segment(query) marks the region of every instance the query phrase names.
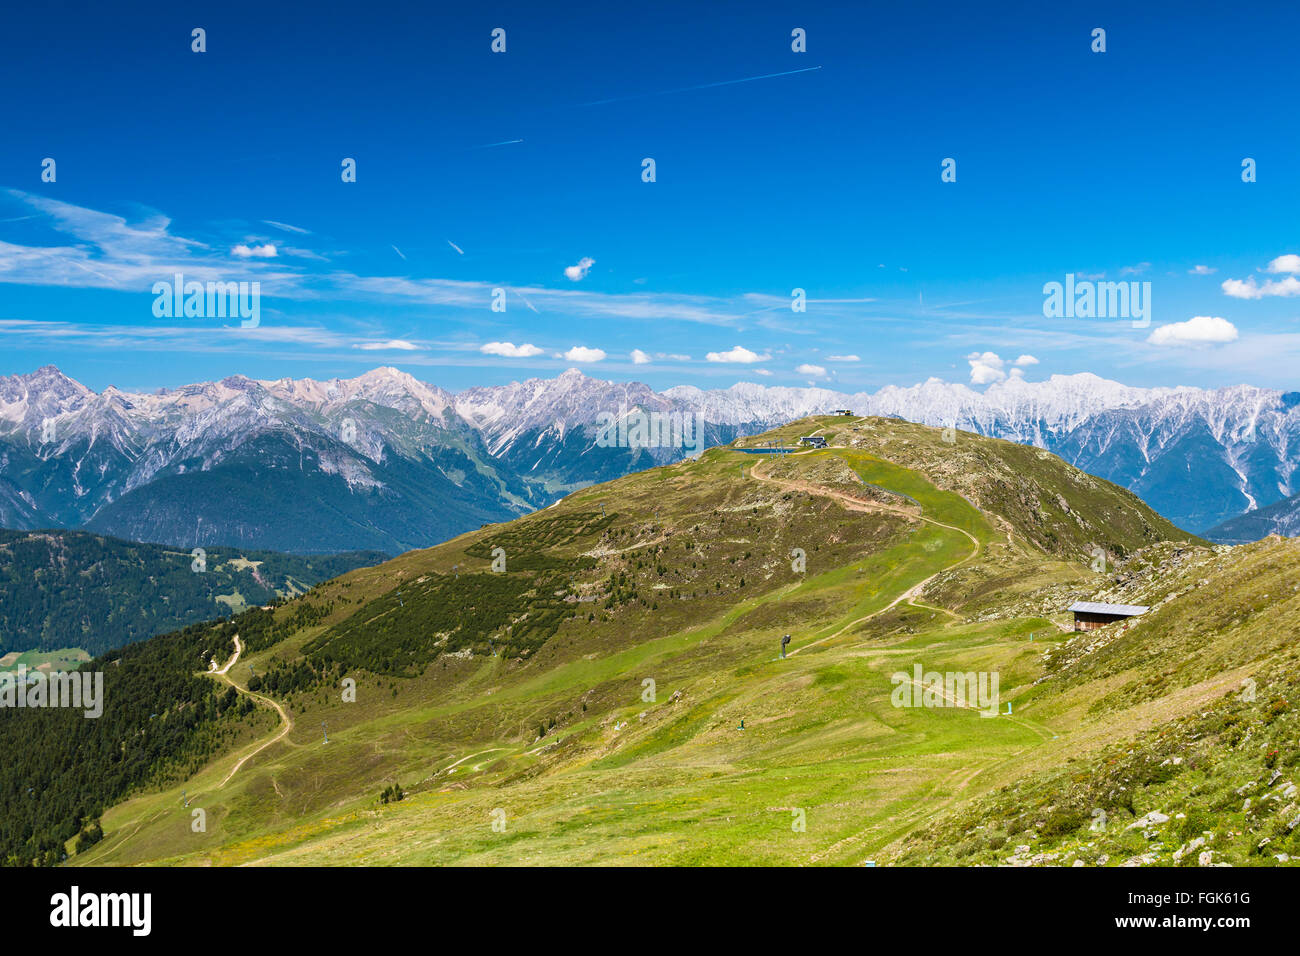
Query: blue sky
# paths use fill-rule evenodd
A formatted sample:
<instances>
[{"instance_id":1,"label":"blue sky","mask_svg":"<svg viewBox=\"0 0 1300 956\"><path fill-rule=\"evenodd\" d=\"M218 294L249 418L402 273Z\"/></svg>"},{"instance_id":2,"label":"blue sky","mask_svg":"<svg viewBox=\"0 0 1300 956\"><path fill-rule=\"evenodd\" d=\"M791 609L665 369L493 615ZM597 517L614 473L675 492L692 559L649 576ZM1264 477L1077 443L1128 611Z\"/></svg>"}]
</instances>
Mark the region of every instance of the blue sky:
<instances>
[{"instance_id":1,"label":"blue sky","mask_svg":"<svg viewBox=\"0 0 1300 956\"><path fill-rule=\"evenodd\" d=\"M599 377L715 387L743 380L857 390L937 378L966 382L1090 371L1134 385L1255 384L1292 389L1300 352L1300 143L1294 116L1294 44L1300 9L1281 3L1212 10L1210 4L957 4L754 4L438 5L425 2L276 10L260 3L137 6L25 5L11 10L0 43L4 144L0 160L0 374L52 363L94 388L149 389L239 373L259 378L351 376L383 363L452 389L555 373L574 364ZM1151 283L1151 326L1136 330L1127 319L1045 318L1043 284L1067 275ZM261 324L245 330L229 319L155 317L152 287L180 270L188 279L261 282ZM957 182L940 182L940 162L956 159ZM792 289L807 290L807 312L790 311ZM191 52L192 28L206 29L207 52ZM493 28L506 29L506 53L490 52ZM357 160L357 182L341 182L343 158ZM1257 161L1257 182L1241 182L1244 157ZM791 51L793 28L806 30L807 52ZM492 289L505 288L506 312L491 311ZM643 158L656 160L656 182L642 182ZM1106 29L1106 53L1091 52L1096 27ZM44 158L56 160L56 181L42 182Z\"/></svg>"}]
</instances>

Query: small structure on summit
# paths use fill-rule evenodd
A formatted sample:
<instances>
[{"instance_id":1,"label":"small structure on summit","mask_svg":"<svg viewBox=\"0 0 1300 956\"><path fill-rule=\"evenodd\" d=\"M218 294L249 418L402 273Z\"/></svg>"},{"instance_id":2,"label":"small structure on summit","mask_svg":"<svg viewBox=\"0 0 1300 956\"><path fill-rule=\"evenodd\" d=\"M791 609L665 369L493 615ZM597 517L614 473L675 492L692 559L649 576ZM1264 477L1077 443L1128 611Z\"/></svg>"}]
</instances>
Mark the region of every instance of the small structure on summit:
<instances>
[{"instance_id":1,"label":"small structure on summit","mask_svg":"<svg viewBox=\"0 0 1300 956\"><path fill-rule=\"evenodd\" d=\"M825 437L818 435L804 436L799 438L798 443L804 445L814 448L824 448L828 447Z\"/></svg>"},{"instance_id":2,"label":"small structure on summit","mask_svg":"<svg viewBox=\"0 0 1300 956\"><path fill-rule=\"evenodd\" d=\"M852 416L853 414L852 410L848 409L835 409L834 414L838 416Z\"/></svg>"},{"instance_id":3,"label":"small structure on summit","mask_svg":"<svg viewBox=\"0 0 1300 956\"><path fill-rule=\"evenodd\" d=\"M1149 606L1127 605L1085 601L1072 604L1068 609L1074 616L1074 631L1085 631L1095 629L1116 621L1143 614L1149 610Z\"/></svg>"}]
</instances>

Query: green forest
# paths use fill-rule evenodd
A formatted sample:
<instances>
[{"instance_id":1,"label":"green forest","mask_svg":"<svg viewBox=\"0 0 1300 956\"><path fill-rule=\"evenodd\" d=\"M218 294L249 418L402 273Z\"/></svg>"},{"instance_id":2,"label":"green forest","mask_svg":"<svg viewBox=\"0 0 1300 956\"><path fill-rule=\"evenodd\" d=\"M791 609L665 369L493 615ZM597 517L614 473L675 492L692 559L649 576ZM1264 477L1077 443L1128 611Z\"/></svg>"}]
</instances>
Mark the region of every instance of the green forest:
<instances>
[{"instance_id":1,"label":"green forest","mask_svg":"<svg viewBox=\"0 0 1300 956\"><path fill-rule=\"evenodd\" d=\"M96 842L102 810L139 789L190 776L253 719L253 702L202 674L209 659L227 660L234 651L232 637L239 629L239 620L188 626L177 633L154 637L102 655L80 669L103 672L103 714L90 720L80 710L64 708L0 710L0 861L9 866L57 864L64 858L64 842L75 837L81 846Z\"/></svg>"},{"instance_id":2,"label":"green forest","mask_svg":"<svg viewBox=\"0 0 1300 956\"><path fill-rule=\"evenodd\" d=\"M356 568L377 564L387 556L373 551L307 556L216 547L206 548L201 558L188 550L132 542L79 531L0 531L0 656L16 651L82 648L92 655L199 622L228 616L252 607L267 605Z\"/></svg>"}]
</instances>

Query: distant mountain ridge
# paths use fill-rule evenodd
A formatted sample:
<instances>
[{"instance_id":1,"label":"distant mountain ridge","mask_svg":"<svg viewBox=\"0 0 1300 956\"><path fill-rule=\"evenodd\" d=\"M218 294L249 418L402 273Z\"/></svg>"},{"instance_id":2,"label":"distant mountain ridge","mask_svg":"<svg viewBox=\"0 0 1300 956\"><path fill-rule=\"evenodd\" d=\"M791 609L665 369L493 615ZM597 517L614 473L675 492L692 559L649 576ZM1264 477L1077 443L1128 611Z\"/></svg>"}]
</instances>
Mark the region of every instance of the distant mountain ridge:
<instances>
[{"instance_id":1,"label":"distant mountain ridge","mask_svg":"<svg viewBox=\"0 0 1300 956\"><path fill-rule=\"evenodd\" d=\"M1206 536L1212 540L1226 544L1242 544L1260 540L1271 535L1279 535L1283 537L1300 537L1300 493L1267 506L1238 516L1223 522L1206 532Z\"/></svg>"},{"instance_id":2,"label":"distant mountain ridge","mask_svg":"<svg viewBox=\"0 0 1300 956\"><path fill-rule=\"evenodd\" d=\"M450 394L393 369L377 369L352 380L259 382L239 376L148 394L125 393L111 387L98 395L49 366L27 376L0 377L0 525L23 529L45 526L81 527L126 538L176 545L239 545L300 553L371 549L393 554L450 537L471 527L521 514L546 502L537 489L496 466L477 433L450 410Z\"/></svg>"},{"instance_id":3,"label":"distant mountain ridge","mask_svg":"<svg viewBox=\"0 0 1300 956\"><path fill-rule=\"evenodd\" d=\"M570 490L682 457L682 448L608 448L596 439L599 415L635 409L698 415L707 445L720 444L803 417L846 407L861 415L892 416L1045 447L1084 470L1131 489L1178 526L1199 532L1300 493L1300 395L1244 385L1218 389L1129 387L1085 372L1031 383L1014 377L980 390L934 379L911 387L888 386L873 393L739 383L723 390L680 385L658 393L645 384L603 381L571 369L556 377L450 392L393 368L377 368L353 379L257 381L240 376L147 394L91 390L49 365L27 375L0 376L0 525L13 528L82 527L127 538L179 545L225 544L300 552L376 549L395 554L548 505Z\"/></svg>"},{"instance_id":4,"label":"distant mountain ridge","mask_svg":"<svg viewBox=\"0 0 1300 956\"><path fill-rule=\"evenodd\" d=\"M983 394L961 385L932 382L906 389L887 388L858 402L870 414L892 414L926 424L955 426L982 434L1042 446L1082 469L1126 487L1180 527L1201 533L1228 519L1300 492L1295 480L1300 458L1300 394L1243 385L1210 390L1185 387L1139 389L1083 373L1031 383L1012 379L992 385Z\"/></svg>"}]
</instances>

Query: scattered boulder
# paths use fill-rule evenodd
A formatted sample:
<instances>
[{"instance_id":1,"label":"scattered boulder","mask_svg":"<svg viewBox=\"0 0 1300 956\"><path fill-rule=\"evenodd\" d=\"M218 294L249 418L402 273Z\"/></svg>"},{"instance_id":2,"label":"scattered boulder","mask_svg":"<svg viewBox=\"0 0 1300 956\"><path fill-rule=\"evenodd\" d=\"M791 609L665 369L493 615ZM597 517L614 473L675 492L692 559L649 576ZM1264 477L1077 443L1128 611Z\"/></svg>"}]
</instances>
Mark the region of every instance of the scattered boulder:
<instances>
[{"instance_id":1,"label":"scattered boulder","mask_svg":"<svg viewBox=\"0 0 1300 956\"><path fill-rule=\"evenodd\" d=\"M1176 862L1180 861L1185 855L1196 851L1204 845L1206 841L1204 837L1198 837L1174 852L1173 859Z\"/></svg>"},{"instance_id":2,"label":"scattered boulder","mask_svg":"<svg viewBox=\"0 0 1300 956\"><path fill-rule=\"evenodd\" d=\"M1145 829L1154 826L1164 824L1170 819L1168 815L1154 810L1139 818L1129 825L1126 829L1142 828Z\"/></svg>"}]
</instances>

